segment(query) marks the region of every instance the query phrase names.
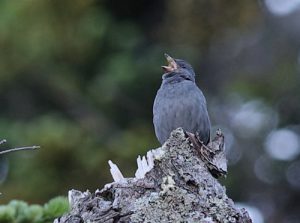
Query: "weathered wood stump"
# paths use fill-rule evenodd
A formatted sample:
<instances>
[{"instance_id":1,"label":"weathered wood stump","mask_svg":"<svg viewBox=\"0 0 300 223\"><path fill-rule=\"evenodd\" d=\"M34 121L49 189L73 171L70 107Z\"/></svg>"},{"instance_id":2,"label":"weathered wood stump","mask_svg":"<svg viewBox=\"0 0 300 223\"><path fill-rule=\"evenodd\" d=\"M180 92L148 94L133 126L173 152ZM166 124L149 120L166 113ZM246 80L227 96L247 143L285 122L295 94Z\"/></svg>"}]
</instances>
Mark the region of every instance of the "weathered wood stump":
<instances>
[{"instance_id":1,"label":"weathered wood stump","mask_svg":"<svg viewBox=\"0 0 300 223\"><path fill-rule=\"evenodd\" d=\"M117 168L111 164L112 172L115 182L108 184L102 189L98 190L94 193L73 190L69 191L69 199L71 208L70 212L55 220L56 223L97 222L197 222L203 223L218 222L235 222L248 223L252 222L247 212L243 209L239 209L235 207L234 203L226 194L225 189L218 181L215 177L226 174L226 159L224 154L223 143L218 132L216 138L206 147L202 147L203 151L199 151L191 142L182 129L180 128L172 132L171 136L167 142L161 147L147 153L147 158L138 159L138 169L135 178L124 178Z\"/></svg>"}]
</instances>

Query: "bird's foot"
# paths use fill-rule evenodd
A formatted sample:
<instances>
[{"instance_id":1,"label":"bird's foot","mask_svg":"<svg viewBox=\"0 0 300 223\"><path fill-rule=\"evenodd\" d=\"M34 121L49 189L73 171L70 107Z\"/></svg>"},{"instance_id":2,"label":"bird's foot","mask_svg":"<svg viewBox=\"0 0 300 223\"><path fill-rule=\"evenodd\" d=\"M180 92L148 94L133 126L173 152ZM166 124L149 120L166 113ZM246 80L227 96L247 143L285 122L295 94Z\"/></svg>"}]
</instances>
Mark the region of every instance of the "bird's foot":
<instances>
[{"instance_id":1,"label":"bird's foot","mask_svg":"<svg viewBox=\"0 0 300 223\"><path fill-rule=\"evenodd\" d=\"M208 161L212 159L213 154L212 149L207 146L202 142L198 133L194 134L190 132L185 131L186 136L187 135L191 142L193 146L196 150L200 152L201 156L202 156Z\"/></svg>"},{"instance_id":2,"label":"bird's foot","mask_svg":"<svg viewBox=\"0 0 300 223\"><path fill-rule=\"evenodd\" d=\"M200 149L203 143L199 140L198 135L198 134L196 135L190 132L185 131L186 136L188 137L195 148L199 148Z\"/></svg>"},{"instance_id":3,"label":"bird's foot","mask_svg":"<svg viewBox=\"0 0 300 223\"><path fill-rule=\"evenodd\" d=\"M202 160L206 165L212 174L213 176L217 178L221 176L225 176L227 172L227 164L226 166L227 161L223 149L221 154L216 154L216 145L219 149L219 147L221 143L223 148L224 144L224 138L223 133L220 137L218 132L217 130L217 135L215 139L210 143L206 145L201 141L198 133L195 134L185 131L185 133L189 139L195 149L195 150L199 152L199 155ZM221 136L222 140L216 140L220 138ZM219 142L216 144L212 142L216 142L214 141Z\"/></svg>"}]
</instances>

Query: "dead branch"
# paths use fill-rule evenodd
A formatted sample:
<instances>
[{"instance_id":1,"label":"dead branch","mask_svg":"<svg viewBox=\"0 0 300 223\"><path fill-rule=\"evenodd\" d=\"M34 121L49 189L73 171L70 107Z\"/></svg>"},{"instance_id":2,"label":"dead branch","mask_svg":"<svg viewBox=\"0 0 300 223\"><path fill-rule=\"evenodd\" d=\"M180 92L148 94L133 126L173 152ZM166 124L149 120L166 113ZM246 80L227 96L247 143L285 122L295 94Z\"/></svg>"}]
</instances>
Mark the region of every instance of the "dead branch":
<instances>
[{"instance_id":1,"label":"dead branch","mask_svg":"<svg viewBox=\"0 0 300 223\"><path fill-rule=\"evenodd\" d=\"M13 152L24 150L33 150L38 149L41 147L39 146L33 145L35 146L30 146L22 147L14 148L1 151L0 150L0 155L1 155ZM0 141L0 145L6 143L6 140L4 139Z\"/></svg>"}]
</instances>

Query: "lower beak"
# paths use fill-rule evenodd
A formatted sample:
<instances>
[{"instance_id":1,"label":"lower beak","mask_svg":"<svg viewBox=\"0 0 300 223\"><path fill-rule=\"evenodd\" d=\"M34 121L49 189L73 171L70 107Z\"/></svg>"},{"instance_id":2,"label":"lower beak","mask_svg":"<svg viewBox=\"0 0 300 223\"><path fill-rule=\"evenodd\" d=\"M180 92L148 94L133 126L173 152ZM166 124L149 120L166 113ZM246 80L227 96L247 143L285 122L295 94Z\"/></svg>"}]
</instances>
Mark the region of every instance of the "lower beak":
<instances>
[{"instance_id":1,"label":"lower beak","mask_svg":"<svg viewBox=\"0 0 300 223\"><path fill-rule=\"evenodd\" d=\"M167 60L168 64L167 66L162 66L163 70L168 73L168 72L172 72L177 69L177 65L175 61L172 57L165 53L165 56Z\"/></svg>"}]
</instances>

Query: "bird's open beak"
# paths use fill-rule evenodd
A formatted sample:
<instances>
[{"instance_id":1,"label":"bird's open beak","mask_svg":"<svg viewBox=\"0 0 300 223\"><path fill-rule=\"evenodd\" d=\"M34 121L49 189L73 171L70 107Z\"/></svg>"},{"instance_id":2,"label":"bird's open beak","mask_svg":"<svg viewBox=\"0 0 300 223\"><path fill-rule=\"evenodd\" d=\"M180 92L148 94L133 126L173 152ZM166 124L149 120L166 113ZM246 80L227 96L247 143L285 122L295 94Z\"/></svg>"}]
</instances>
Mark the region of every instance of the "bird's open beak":
<instances>
[{"instance_id":1,"label":"bird's open beak","mask_svg":"<svg viewBox=\"0 0 300 223\"><path fill-rule=\"evenodd\" d=\"M168 64L167 66L162 66L162 69L167 73L172 72L177 69L177 65L175 61L172 57L165 53L164 55L167 60Z\"/></svg>"}]
</instances>

